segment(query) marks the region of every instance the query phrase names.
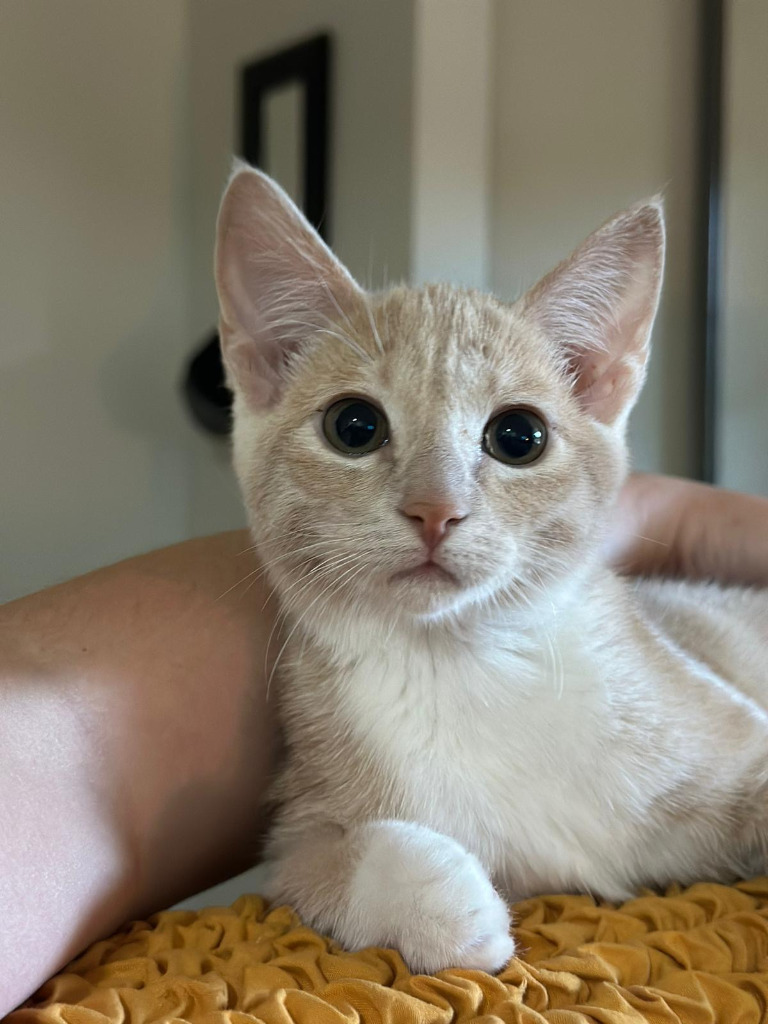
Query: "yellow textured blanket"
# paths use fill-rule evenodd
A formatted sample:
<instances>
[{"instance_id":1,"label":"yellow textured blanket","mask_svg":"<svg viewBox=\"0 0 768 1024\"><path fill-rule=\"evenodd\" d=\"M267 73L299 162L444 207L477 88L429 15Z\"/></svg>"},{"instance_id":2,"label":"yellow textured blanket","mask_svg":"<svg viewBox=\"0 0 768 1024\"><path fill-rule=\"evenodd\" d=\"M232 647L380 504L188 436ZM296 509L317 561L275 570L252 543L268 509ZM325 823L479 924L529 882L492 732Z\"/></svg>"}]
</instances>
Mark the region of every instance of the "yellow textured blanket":
<instances>
[{"instance_id":1,"label":"yellow textured blanket","mask_svg":"<svg viewBox=\"0 0 768 1024\"><path fill-rule=\"evenodd\" d=\"M259 897L243 897L228 909L164 912L91 947L23 1008L10 1015L8 1023L141 1024L157 1021L193 1021L208 1024L337 1024L357 1022L432 1024L505 1021L526 1024L627 1024L631 1022L761 1024L768 1021L768 879L764 878L730 887L705 883L659 895L646 894L618 908L599 906L586 897L544 896L516 906L516 933L525 952L496 977L469 970L448 970L434 977L411 976L396 952L373 949L350 955L301 924L288 908L269 909Z\"/></svg>"}]
</instances>

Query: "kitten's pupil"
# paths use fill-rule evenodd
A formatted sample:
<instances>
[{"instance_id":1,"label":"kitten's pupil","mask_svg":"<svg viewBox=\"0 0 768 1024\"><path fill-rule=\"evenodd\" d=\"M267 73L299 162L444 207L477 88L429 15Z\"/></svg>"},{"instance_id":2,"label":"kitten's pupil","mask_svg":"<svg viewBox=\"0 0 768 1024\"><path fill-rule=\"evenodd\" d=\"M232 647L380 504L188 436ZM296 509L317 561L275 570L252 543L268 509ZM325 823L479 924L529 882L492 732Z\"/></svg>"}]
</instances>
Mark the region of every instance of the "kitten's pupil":
<instances>
[{"instance_id":1,"label":"kitten's pupil","mask_svg":"<svg viewBox=\"0 0 768 1024\"><path fill-rule=\"evenodd\" d=\"M356 403L346 406L338 415L336 421L336 432L346 447L353 449L365 447L375 435L378 418L378 413L372 407L362 403Z\"/></svg>"},{"instance_id":2,"label":"kitten's pupil","mask_svg":"<svg viewBox=\"0 0 768 1024\"><path fill-rule=\"evenodd\" d=\"M497 428L497 440L501 448L510 458L521 459L529 455L534 444L541 443L542 432L534 428L527 416L515 413L504 417Z\"/></svg>"}]
</instances>

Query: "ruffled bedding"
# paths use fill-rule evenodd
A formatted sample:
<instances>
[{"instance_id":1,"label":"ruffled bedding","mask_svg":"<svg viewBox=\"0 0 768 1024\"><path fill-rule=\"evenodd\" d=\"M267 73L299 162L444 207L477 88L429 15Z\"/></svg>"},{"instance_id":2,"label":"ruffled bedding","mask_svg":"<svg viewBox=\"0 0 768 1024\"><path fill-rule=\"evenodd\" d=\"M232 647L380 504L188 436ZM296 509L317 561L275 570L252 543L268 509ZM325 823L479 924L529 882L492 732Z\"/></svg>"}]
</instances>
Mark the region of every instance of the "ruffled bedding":
<instances>
[{"instance_id":1,"label":"ruffled bedding","mask_svg":"<svg viewBox=\"0 0 768 1024\"><path fill-rule=\"evenodd\" d=\"M109 939L95 944L7 1019L10 1024L149 1024L153 1022L186 1021L210 1024L391 1024L447 1024L451 1022L519 1022L523 1024L628 1024L632 1022L762 1024L768 1021L768 878L733 885L700 884L659 895L647 893L615 909L583 897L552 895L529 900L515 907L516 933L523 953L496 977L472 970L447 970L433 977L411 975L396 952L372 948L352 955L303 925L288 907L270 909L260 897L244 896L230 908L162 912L146 922L136 922Z\"/></svg>"}]
</instances>

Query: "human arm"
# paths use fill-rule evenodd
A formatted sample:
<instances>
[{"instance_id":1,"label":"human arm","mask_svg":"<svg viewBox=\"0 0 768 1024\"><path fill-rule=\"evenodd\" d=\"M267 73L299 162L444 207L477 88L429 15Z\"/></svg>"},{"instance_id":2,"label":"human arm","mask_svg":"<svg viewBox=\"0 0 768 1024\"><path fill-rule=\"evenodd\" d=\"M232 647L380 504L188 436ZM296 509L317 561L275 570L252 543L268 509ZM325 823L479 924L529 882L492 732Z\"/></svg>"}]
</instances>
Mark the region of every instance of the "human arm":
<instances>
[{"instance_id":1,"label":"human arm","mask_svg":"<svg viewBox=\"0 0 768 1024\"><path fill-rule=\"evenodd\" d=\"M651 474L633 474L624 486L615 510L606 546L608 560L622 571L631 574L679 576L694 579L713 579L725 584L768 586L768 498L739 493L688 480Z\"/></svg>"},{"instance_id":2,"label":"human arm","mask_svg":"<svg viewBox=\"0 0 768 1024\"><path fill-rule=\"evenodd\" d=\"M0 607L0 1016L7 1012L86 945L128 919L156 910L247 867L256 858L259 806L271 764L274 729L265 697L264 660L273 618L245 531L185 543L127 561Z\"/></svg>"}]
</instances>

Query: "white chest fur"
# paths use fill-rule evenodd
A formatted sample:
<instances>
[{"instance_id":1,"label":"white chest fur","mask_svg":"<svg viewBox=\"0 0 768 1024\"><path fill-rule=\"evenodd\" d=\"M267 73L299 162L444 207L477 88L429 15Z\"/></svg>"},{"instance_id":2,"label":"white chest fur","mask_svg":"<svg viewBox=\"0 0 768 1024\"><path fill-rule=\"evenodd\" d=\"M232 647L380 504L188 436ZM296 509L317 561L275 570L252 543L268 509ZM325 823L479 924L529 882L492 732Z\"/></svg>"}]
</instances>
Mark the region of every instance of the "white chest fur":
<instances>
[{"instance_id":1,"label":"white chest fur","mask_svg":"<svg viewBox=\"0 0 768 1024\"><path fill-rule=\"evenodd\" d=\"M345 686L349 727L398 780L402 803L395 812L453 836L488 863L499 877L513 879L516 887L535 889L539 880L558 878L563 886L590 886L597 850L621 846L629 819L639 814L652 794L626 773L620 723L613 715L610 694L578 636L576 628L524 648L494 645L492 656L476 644L443 646L437 643L396 644L359 662Z\"/></svg>"}]
</instances>

